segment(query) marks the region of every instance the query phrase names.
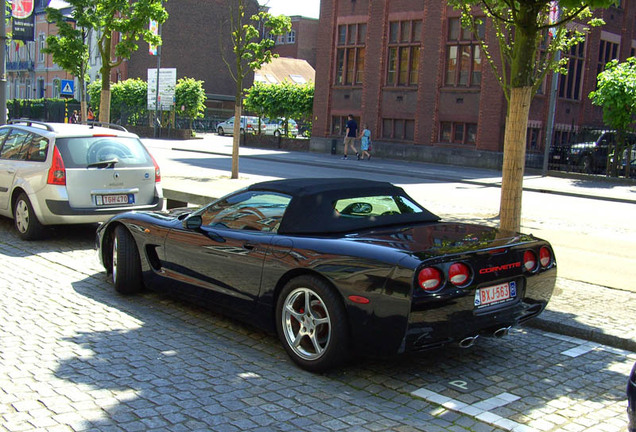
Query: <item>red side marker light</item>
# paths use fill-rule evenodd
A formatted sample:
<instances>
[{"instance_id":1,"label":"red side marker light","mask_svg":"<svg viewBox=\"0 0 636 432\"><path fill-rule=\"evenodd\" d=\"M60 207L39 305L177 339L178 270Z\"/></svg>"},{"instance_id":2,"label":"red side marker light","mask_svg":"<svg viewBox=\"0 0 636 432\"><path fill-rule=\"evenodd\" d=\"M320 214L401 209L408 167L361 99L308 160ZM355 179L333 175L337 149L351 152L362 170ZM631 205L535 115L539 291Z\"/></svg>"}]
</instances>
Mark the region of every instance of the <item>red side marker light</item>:
<instances>
[{"instance_id":1,"label":"red side marker light","mask_svg":"<svg viewBox=\"0 0 636 432\"><path fill-rule=\"evenodd\" d=\"M367 298L360 296L354 295L352 295L348 297L352 302L360 304L366 304L370 303L370 300Z\"/></svg>"}]
</instances>

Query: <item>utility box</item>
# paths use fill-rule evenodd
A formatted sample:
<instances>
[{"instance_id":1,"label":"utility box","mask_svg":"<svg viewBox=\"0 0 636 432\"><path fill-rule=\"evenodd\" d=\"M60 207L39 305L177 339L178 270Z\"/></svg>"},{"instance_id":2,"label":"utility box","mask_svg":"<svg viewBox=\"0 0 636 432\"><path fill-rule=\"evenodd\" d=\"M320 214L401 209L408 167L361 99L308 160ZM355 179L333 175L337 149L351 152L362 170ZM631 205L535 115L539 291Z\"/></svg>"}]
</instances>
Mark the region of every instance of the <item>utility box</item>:
<instances>
[{"instance_id":1,"label":"utility box","mask_svg":"<svg viewBox=\"0 0 636 432\"><path fill-rule=\"evenodd\" d=\"M333 155L337 154L337 139L332 139L331 148L331 154Z\"/></svg>"}]
</instances>

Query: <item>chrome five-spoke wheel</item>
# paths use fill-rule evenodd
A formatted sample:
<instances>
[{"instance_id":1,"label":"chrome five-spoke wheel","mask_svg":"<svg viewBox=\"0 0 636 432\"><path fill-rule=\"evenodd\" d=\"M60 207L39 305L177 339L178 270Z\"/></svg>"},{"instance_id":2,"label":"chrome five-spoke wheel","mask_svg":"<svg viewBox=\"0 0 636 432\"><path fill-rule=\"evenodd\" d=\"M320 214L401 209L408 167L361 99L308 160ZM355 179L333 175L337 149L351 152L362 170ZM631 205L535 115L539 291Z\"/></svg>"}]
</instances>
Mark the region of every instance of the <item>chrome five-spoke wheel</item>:
<instances>
[{"instance_id":1,"label":"chrome five-spoke wheel","mask_svg":"<svg viewBox=\"0 0 636 432\"><path fill-rule=\"evenodd\" d=\"M286 299L282 318L283 332L290 347L298 356L306 360L316 360L323 355L331 337L331 324L329 314L322 299L312 290L305 288L298 288L289 294Z\"/></svg>"},{"instance_id":2,"label":"chrome five-spoke wheel","mask_svg":"<svg viewBox=\"0 0 636 432\"><path fill-rule=\"evenodd\" d=\"M348 356L349 348L349 335L348 322L342 299L334 287L321 278L312 276L301 276L289 281L284 287L278 297L276 313L277 329L279 337L291 359L304 369L315 372L322 371L336 366L343 362Z\"/></svg>"}]
</instances>

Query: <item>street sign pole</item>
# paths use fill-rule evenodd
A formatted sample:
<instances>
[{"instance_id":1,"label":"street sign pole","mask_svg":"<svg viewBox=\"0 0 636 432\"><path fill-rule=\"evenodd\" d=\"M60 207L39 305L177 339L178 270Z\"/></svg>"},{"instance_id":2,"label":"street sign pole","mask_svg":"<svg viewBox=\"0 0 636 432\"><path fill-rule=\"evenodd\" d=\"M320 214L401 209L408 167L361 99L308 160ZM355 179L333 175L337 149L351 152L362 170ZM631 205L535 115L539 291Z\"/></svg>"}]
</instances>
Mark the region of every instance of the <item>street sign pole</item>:
<instances>
[{"instance_id":1,"label":"street sign pole","mask_svg":"<svg viewBox=\"0 0 636 432\"><path fill-rule=\"evenodd\" d=\"M7 103L6 92L7 88L6 65L6 44L7 40L6 33L6 5L3 0L3 12L0 21L0 94L0 125L6 124L7 120Z\"/></svg>"},{"instance_id":2,"label":"street sign pole","mask_svg":"<svg viewBox=\"0 0 636 432\"><path fill-rule=\"evenodd\" d=\"M157 45L157 58L156 81L155 108L154 134L154 136L157 139L159 130L159 111L160 113L159 104L159 84L160 78L161 56L162 44ZM158 35L161 36L162 24L158 22ZM163 6L163 0L161 2L161 6Z\"/></svg>"}]
</instances>

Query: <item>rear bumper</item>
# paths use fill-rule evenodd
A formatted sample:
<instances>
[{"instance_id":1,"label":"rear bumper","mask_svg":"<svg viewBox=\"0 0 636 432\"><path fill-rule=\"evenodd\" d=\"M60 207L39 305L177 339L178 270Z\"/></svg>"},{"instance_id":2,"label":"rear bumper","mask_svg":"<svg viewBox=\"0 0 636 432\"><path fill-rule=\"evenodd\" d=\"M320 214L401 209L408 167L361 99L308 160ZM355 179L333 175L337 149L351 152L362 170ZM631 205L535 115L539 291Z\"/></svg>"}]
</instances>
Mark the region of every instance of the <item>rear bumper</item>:
<instances>
[{"instance_id":1,"label":"rear bumper","mask_svg":"<svg viewBox=\"0 0 636 432\"><path fill-rule=\"evenodd\" d=\"M47 198L46 203L47 214L41 216L41 223L49 225L54 224L72 224L87 223L104 222L114 215L125 212L139 210L150 211L163 209L164 199L159 197L155 196L153 202L147 205L139 206L112 207L98 208L75 208L71 207L68 201L51 200Z\"/></svg>"},{"instance_id":2,"label":"rear bumper","mask_svg":"<svg viewBox=\"0 0 636 432\"><path fill-rule=\"evenodd\" d=\"M439 347L449 343L456 343L467 337L482 336L493 336L496 331L507 327L519 325L537 316L545 309L553 292L556 280L556 267L543 272L526 278L522 286L517 287L519 291L516 299L510 302L479 309L475 308L475 291L471 290L460 296L449 298L441 302L432 302L428 305L412 310L409 319L408 329L405 336L403 347L404 351L420 351Z\"/></svg>"}]
</instances>

